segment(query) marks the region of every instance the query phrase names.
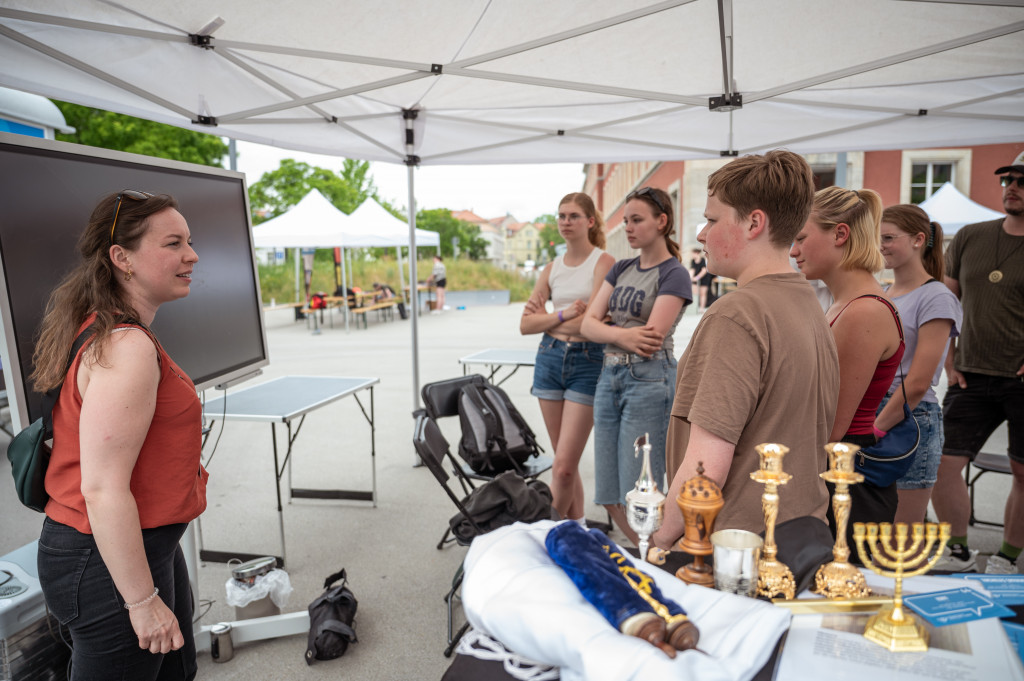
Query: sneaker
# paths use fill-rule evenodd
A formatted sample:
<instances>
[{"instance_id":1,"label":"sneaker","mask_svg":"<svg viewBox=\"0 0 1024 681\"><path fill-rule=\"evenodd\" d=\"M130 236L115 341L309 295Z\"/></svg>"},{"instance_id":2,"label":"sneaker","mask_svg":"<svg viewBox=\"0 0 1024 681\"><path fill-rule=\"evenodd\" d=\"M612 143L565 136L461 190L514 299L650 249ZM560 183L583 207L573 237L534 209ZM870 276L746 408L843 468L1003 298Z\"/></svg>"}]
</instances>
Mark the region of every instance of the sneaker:
<instances>
[{"instance_id":1,"label":"sneaker","mask_svg":"<svg viewBox=\"0 0 1024 681\"><path fill-rule=\"evenodd\" d=\"M963 554L954 554L948 545L943 548L943 555L933 568L937 570L942 570L950 572L976 572L976 557L979 550L966 550L967 557L959 557Z\"/></svg>"},{"instance_id":2,"label":"sneaker","mask_svg":"<svg viewBox=\"0 0 1024 681\"><path fill-rule=\"evenodd\" d=\"M986 560L985 574L1018 574L1017 565L1008 559L998 555L992 555Z\"/></svg>"}]
</instances>

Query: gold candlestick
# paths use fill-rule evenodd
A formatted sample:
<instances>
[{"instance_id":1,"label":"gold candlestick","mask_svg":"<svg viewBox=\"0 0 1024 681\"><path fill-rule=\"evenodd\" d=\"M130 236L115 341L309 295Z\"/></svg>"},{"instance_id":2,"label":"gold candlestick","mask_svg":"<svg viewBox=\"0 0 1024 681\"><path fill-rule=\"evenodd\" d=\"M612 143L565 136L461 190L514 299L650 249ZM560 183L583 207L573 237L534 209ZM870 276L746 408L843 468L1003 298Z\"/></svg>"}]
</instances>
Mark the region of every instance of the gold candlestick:
<instances>
[{"instance_id":1,"label":"gold candlestick","mask_svg":"<svg viewBox=\"0 0 1024 681\"><path fill-rule=\"evenodd\" d=\"M879 575L896 579L892 606L885 608L869 619L864 634L865 638L882 646L893 652L922 652L928 650L928 633L912 615L903 610L902 583L904 578L923 574L932 568L939 559L950 535L950 523L913 523L912 528L912 544L907 547L908 525L900 522L895 525L895 547L893 543L893 528L892 524L854 523L854 536L859 556L864 564ZM869 553L864 550L865 535L868 542Z\"/></svg>"},{"instance_id":2,"label":"gold candlestick","mask_svg":"<svg viewBox=\"0 0 1024 681\"><path fill-rule=\"evenodd\" d=\"M795 580L791 571L787 566L776 559L777 549L774 539L774 533L779 504L778 487L787 483L793 476L782 471L782 459L789 450L785 446L772 443L764 443L754 447L759 455L760 463L759 470L749 473L752 480L765 485L762 501L766 529L764 545L758 567L758 594L769 598L778 595L791 599L795 597Z\"/></svg>"},{"instance_id":3,"label":"gold candlestick","mask_svg":"<svg viewBox=\"0 0 1024 681\"><path fill-rule=\"evenodd\" d=\"M826 444L825 449L828 456L829 468L827 472L820 474L821 478L835 485L835 490L832 501L836 526L836 539L833 550L834 560L818 569L815 578L814 592L832 599L851 599L867 597L871 593L860 570L849 562L850 550L846 540L846 532L851 504L849 486L863 481L863 475L854 471L854 456L860 448L855 445L840 442Z\"/></svg>"}]
</instances>

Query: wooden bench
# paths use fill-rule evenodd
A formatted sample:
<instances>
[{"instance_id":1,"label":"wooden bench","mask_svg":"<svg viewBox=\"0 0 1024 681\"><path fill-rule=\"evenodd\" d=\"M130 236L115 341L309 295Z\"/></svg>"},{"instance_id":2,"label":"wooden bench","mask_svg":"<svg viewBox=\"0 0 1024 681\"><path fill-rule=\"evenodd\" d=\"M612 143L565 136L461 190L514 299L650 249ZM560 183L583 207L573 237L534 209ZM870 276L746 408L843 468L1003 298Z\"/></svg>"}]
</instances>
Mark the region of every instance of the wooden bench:
<instances>
[{"instance_id":1,"label":"wooden bench","mask_svg":"<svg viewBox=\"0 0 1024 681\"><path fill-rule=\"evenodd\" d=\"M394 310L399 302L397 298L392 298L372 304L350 309L350 312L355 315L357 327L360 317L362 320L364 328L368 328L367 313L372 311L376 311L386 319L394 319Z\"/></svg>"}]
</instances>

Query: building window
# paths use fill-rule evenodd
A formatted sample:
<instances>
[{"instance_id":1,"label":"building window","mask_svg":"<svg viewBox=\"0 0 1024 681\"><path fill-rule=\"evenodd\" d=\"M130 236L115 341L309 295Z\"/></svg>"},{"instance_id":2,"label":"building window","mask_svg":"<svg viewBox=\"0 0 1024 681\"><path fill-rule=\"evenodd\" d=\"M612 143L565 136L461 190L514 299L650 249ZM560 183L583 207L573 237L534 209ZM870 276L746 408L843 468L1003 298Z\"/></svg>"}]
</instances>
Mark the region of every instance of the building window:
<instances>
[{"instance_id":1,"label":"building window","mask_svg":"<svg viewBox=\"0 0 1024 681\"><path fill-rule=\"evenodd\" d=\"M920 203L936 192L945 182L949 182L961 193L969 195L970 190L972 163L972 149L934 149L906 150L902 152L900 180L900 203Z\"/></svg>"},{"instance_id":2,"label":"building window","mask_svg":"<svg viewBox=\"0 0 1024 681\"><path fill-rule=\"evenodd\" d=\"M956 165L952 163L914 163L912 167L910 189L910 201L915 204L921 203L928 198L946 182L955 182L955 171Z\"/></svg>"}]
</instances>

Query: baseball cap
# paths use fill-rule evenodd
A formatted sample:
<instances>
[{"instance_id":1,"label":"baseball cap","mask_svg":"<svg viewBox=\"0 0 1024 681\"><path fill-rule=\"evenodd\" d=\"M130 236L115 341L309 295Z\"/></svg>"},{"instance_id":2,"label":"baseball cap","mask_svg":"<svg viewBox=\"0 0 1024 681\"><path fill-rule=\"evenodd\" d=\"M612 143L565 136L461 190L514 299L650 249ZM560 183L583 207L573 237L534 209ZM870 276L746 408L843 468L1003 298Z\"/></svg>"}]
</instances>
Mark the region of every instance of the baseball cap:
<instances>
[{"instance_id":1,"label":"baseball cap","mask_svg":"<svg viewBox=\"0 0 1024 681\"><path fill-rule=\"evenodd\" d=\"M1024 150L1015 157L1010 165L1002 167L996 170L994 174L1002 174L1012 170L1024 174Z\"/></svg>"}]
</instances>

